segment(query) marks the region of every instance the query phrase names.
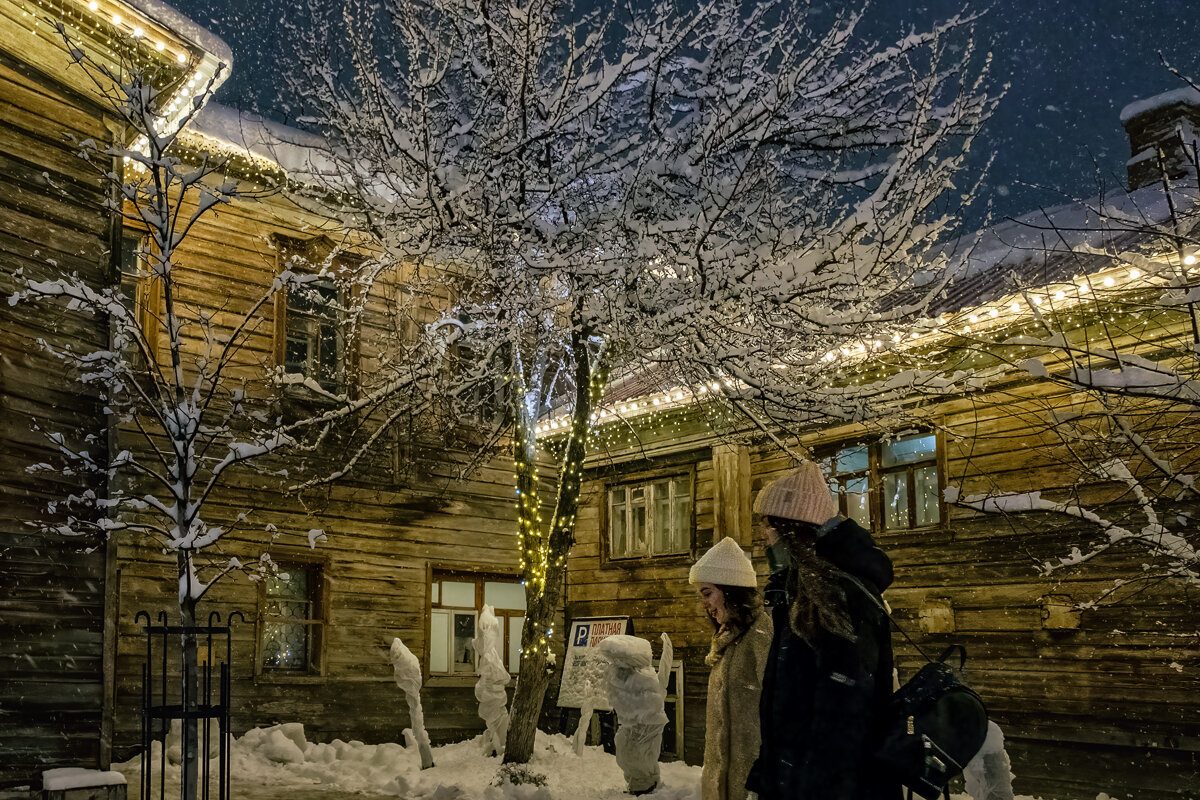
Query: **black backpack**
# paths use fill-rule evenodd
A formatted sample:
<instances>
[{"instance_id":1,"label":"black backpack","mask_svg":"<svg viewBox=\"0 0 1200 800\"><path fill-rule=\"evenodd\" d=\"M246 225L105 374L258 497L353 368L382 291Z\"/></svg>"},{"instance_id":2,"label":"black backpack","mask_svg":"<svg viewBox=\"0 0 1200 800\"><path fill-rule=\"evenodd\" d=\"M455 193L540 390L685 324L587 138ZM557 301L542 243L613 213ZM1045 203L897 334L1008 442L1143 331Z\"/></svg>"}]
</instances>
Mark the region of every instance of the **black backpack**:
<instances>
[{"instance_id":1,"label":"black backpack","mask_svg":"<svg viewBox=\"0 0 1200 800\"><path fill-rule=\"evenodd\" d=\"M981 749L987 734L988 720L986 709L979 695L964 683L961 673L966 661L966 651L961 645L951 645L938 659L925 665L907 682L895 692L889 705L884 735L876 753L877 760L887 773L909 789L909 798L914 793L927 800L937 800L940 794L949 799L948 782L962 773L966 765ZM960 655L958 668L944 662L956 649Z\"/></svg>"},{"instance_id":2,"label":"black backpack","mask_svg":"<svg viewBox=\"0 0 1200 800\"><path fill-rule=\"evenodd\" d=\"M987 736L988 716L981 697L965 683L962 673L966 662L966 650L960 645L951 645L934 661L893 619L880 599L853 576L846 576L875 602L892 624L929 662L894 693L888 707L882 738L875 755L880 768L893 779L909 789L909 800L914 793L927 800L936 800L940 795L949 800L948 782L962 773L966 765L981 749ZM957 668L945 662L955 650L960 655Z\"/></svg>"}]
</instances>

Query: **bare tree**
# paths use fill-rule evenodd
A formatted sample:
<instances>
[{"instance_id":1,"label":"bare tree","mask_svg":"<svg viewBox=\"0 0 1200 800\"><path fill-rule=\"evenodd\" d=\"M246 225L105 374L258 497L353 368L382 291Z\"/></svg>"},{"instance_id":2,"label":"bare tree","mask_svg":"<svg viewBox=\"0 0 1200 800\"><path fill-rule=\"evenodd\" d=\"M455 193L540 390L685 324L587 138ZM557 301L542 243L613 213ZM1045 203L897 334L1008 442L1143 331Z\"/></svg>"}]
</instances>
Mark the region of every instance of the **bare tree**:
<instances>
[{"instance_id":1,"label":"bare tree","mask_svg":"<svg viewBox=\"0 0 1200 800\"><path fill-rule=\"evenodd\" d=\"M680 392L714 385L765 430L862 410L863 403L849 398L833 408L819 394L838 348L875 348L878 335L920 314L945 281L922 255L952 224L954 210L973 193L952 183L968 147L993 105L981 87L987 58L974 53L965 16L882 47L856 37L860 11L844 11L826 28L815 28L801 3L714 0L689 7L669 1L592 8L570 2L461 0L348 0L333 7L313 1L309 11L322 21L301 31L292 94L305 102L304 118L328 138L326 185L354 199L337 213L375 238L386 258L415 267L414 281L446 282L446 265L454 267L455 320L467 358L462 380L480 401L498 402L492 430L509 434L516 464L521 565L528 600L521 663L504 760L526 762L552 667L549 646L579 502L580 475L600 397L612 372L640 369L654 387ZM557 487L545 520L537 470L539 418L555 408ZM911 284L919 266L932 278L900 304L879 302Z\"/></svg>"},{"instance_id":2,"label":"bare tree","mask_svg":"<svg viewBox=\"0 0 1200 800\"><path fill-rule=\"evenodd\" d=\"M1125 599L1166 578L1200 585L1200 535L1195 516L1200 504L1200 451L1196 446L1200 405L1200 275L1197 270L1196 142L1185 141L1191 175L1177 181L1163 176L1159 184L1033 215L1021 221L1026 261L1038 267L1036 275L1014 276L1007 289L1025 324L1017 329L1010 323L991 329L981 324L955 338L962 351L978 353L989 364L991 393L980 394L981 401L1014 419L1049 483L1023 492L996 485L967 494L952 486L947 499L980 512L1011 515L1015 526L1055 519L1073 530L1071 551L1039 559L1035 565L1044 576L1056 576L1108 555L1123 554L1139 565L1079 604L1080 609ZM944 323L947 328L968 324L986 312L973 308ZM1032 381L1041 387L1034 393L1025 388Z\"/></svg>"},{"instance_id":3,"label":"bare tree","mask_svg":"<svg viewBox=\"0 0 1200 800\"><path fill-rule=\"evenodd\" d=\"M427 349L428 361L418 363L397 349L352 393L309 386L324 399L317 412L284 417L268 404L272 394L289 378L246 345L265 320L262 312L284 291L317 298L317 281L360 282L362 272L376 278L374 261L350 273L337 272L332 259L305 272L285 270L241 311L183 301L179 278L191 267L186 253L190 238L216 209L233 202L251 202L272 188L235 181L229 162L189 147L185 132L209 98L216 78L198 87L177 115L167 101L176 84L171 75L148 60L106 64L79 47L62 31L71 60L91 78L97 94L126 129L125 139L110 143L78 141L79 156L111 183L111 209L140 240L135 290L120 286L94 286L72 274L46 281L28 280L8 303L48 303L106 318L111 346L97 352L45 345L82 384L96 387L118 447L109 449L100 435L79 447L45 421L37 424L60 455L62 463L33 465L30 469L64 471L96 486L50 504L47 527L68 537L128 532L150 536L176 558L180 620L185 631L197 625L197 606L214 584L233 571L271 569L269 557L246 566L222 553L222 545L246 519L214 523L205 510L239 468L288 456L294 465L311 454L329 455L334 439L342 458L336 469L296 480L293 490L337 479L356 467L375 444L394 433L394 403L408 416L434 411L428 388L445 369L444 354L459 334L444 327L429 335L442 346ZM185 632L180 645L186 711L197 705L197 640ZM183 798L197 797L197 719L186 719ZM346 309L347 326L356 325L361 305ZM163 336L147 334L147 318ZM313 530L309 541L321 539L322 531Z\"/></svg>"}]
</instances>

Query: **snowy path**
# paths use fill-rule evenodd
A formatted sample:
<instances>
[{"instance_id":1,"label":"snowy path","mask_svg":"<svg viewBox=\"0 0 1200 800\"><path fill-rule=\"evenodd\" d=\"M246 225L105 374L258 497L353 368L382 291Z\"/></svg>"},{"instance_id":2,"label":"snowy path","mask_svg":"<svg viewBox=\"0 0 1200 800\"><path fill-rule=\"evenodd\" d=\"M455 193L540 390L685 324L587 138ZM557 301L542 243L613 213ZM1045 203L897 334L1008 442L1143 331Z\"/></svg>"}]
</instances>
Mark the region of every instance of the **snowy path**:
<instances>
[{"instance_id":1,"label":"snowy path","mask_svg":"<svg viewBox=\"0 0 1200 800\"><path fill-rule=\"evenodd\" d=\"M231 793L234 800L423 800L631 800L614 758L598 747L586 747L582 756L575 755L569 737L538 733L530 770L545 777L545 785L493 785L501 760L482 756L482 737L433 748L435 767L421 771L416 748L393 744L368 745L358 742L315 743L306 741L301 723L293 723L249 731L233 743ZM700 767L675 762L661 764L662 784L645 800L699 800ZM140 800L138 790L139 761L135 759L112 767L125 774L129 783L129 800ZM168 766L166 797L178 797L178 766ZM177 759L178 743L168 740L168 755ZM972 800L968 795L955 795L953 800ZM157 760L160 746L156 741L153 752ZM159 778L156 768L153 775L156 791ZM1019 795L1015 800L1033 800Z\"/></svg>"},{"instance_id":2,"label":"snowy path","mask_svg":"<svg viewBox=\"0 0 1200 800\"><path fill-rule=\"evenodd\" d=\"M296 723L249 731L233 744L231 793L236 800L339 800L374 796L415 800L628 800L622 775L613 757L598 747L587 747L582 756L575 755L567 736L539 734L529 769L545 777L545 786L492 786L500 764L498 757L483 757L481 738L433 748L435 767L421 771L416 750L396 744L369 745L358 742L309 743L304 737L302 725ZM648 798L652 800L698 800L701 768L666 762L662 767L662 786ZM140 766L137 758L112 767L124 773L130 785L129 800L139 800L137 788ZM168 797L178 793L178 766L168 765ZM155 742L153 780L157 788L158 746ZM168 755L177 759L177 746L168 741Z\"/></svg>"}]
</instances>

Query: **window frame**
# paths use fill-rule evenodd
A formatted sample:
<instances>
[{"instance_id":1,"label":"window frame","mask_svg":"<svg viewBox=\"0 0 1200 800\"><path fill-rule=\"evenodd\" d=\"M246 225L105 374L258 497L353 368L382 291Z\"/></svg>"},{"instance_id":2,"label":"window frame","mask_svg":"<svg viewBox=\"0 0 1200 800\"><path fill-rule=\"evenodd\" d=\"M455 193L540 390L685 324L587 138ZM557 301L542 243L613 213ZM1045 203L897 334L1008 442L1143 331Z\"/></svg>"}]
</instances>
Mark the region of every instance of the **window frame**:
<instances>
[{"instance_id":1,"label":"window frame","mask_svg":"<svg viewBox=\"0 0 1200 800\"><path fill-rule=\"evenodd\" d=\"M870 524L866 526L872 533L894 535L943 530L947 528L947 504L944 498L946 474L946 458L944 440L940 427L931 427L927 429L910 429L888 436L877 436L842 439L814 448L814 456L819 463L833 467L838 453L846 449L860 446L867 448L868 464L866 470L843 473L834 472L832 468L825 472L829 482L844 487L846 480L864 476L867 480L867 504ZM882 448L886 442L926 436L934 436L934 457L915 462L886 467L882 463ZM904 527L887 527L885 523L885 476L897 473L906 473L909 524ZM935 467L937 480L936 493L938 520L931 524L917 525L916 483L913 479L916 469L931 464ZM836 494L839 515L848 516L847 493L839 490Z\"/></svg>"},{"instance_id":2,"label":"window frame","mask_svg":"<svg viewBox=\"0 0 1200 800\"><path fill-rule=\"evenodd\" d=\"M425 644L422 661L422 671L425 678L441 680L467 679L473 683L478 677L478 653L475 654L475 662L471 671L453 672L433 672L432 667L433 641L432 620L435 611L446 611L453 615L457 613L473 612L476 623L474 635L478 636L478 619L485 601L485 586L487 582L509 583L523 587L521 575L514 573L500 572L491 568L429 563L427 567L425 586L426 611L424 615ZM475 606L472 610L462 606L443 606L439 600L435 603L433 599L433 584L445 580L474 583L475 592ZM501 645L506 666L513 677L517 675L509 661L512 644L512 618L521 618L522 622L518 630L518 637L523 628L527 610L494 608L495 615L503 620L503 637Z\"/></svg>"},{"instance_id":3,"label":"window frame","mask_svg":"<svg viewBox=\"0 0 1200 800\"><path fill-rule=\"evenodd\" d=\"M143 353L135 344L128 345L131 366L138 371L156 367L161 313L161 279L151 274L149 260L152 255L150 237L144 229L130 227L122 229L119 239L119 250L117 259L117 279L118 289L127 302L126 309L133 314L136 324L146 342L147 353ZM156 363L147 363L145 357L148 353ZM127 256L132 258L133 264L127 264Z\"/></svg>"},{"instance_id":4,"label":"window frame","mask_svg":"<svg viewBox=\"0 0 1200 800\"><path fill-rule=\"evenodd\" d=\"M622 566L648 562L660 563L674 560L682 561L694 558L696 547L696 470L694 463L685 466L667 467L661 469L625 475L604 482L601 487L600 502L601 566ZM685 477L687 483L689 518L683 536L685 541L683 550L669 553L654 553L653 501L647 497L647 553L626 556L613 556L611 531L612 503L611 494L614 489L642 486L647 488L660 481Z\"/></svg>"},{"instance_id":5,"label":"window frame","mask_svg":"<svg viewBox=\"0 0 1200 800\"><path fill-rule=\"evenodd\" d=\"M663 728L663 746L660 757L669 756L665 761L684 761L686 710L685 660L681 658L673 658L670 671L674 681L673 688L669 680L664 702L664 711L668 705L673 707L668 715L669 724ZM661 664L661 658L655 658L652 665L656 674ZM673 740L667 748L668 734L674 732Z\"/></svg>"},{"instance_id":6,"label":"window frame","mask_svg":"<svg viewBox=\"0 0 1200 800\"><path fill-rule=\"evenodd\" d=\"M309 666L302 670L264 667L266 626L267 580L258 580L256 608L254 676L256 680L268 682L322 682L327 674L327 655L330 624L330 600L329 559L306 552L289 550L272 554L272 559L280 571L287 572L289 568L301 568L309 571L316 579L309 589L313 611L319 614L304 623L316 629L315 643L308 657Z\"/></svg>"},{"instance_id":7,"label":"window frame","mask_svg":"<svg viewBox=\"0 0 1200 800\"><path fill-rule=\"evenodd\" d=\"M355 299L353 291L332 276L325 279L336 291L336 329L338 340L337 376L332 387L321 385L325 390L334 394L344 392L354 399L357 395L359 380L360 346L360 325L347 325L346 309L352 306ZM272 239L276 253L276 275L288 270L299 273L315 274L317 265L322 264L335 249L335 244L328 236L322 235L305 240L274 232ZM285 287L275 293L274 312L273 357L275 366L286 374L301 374L320 383L320 379L315 375L287 371L287 348L291 310L289 302L290 289ZM336 266L350 268L358 265L363 259L355 254L343 251L333 258ZM293 384L287 384L293 390L298 389Z\"/></svg>"}]
</instances>

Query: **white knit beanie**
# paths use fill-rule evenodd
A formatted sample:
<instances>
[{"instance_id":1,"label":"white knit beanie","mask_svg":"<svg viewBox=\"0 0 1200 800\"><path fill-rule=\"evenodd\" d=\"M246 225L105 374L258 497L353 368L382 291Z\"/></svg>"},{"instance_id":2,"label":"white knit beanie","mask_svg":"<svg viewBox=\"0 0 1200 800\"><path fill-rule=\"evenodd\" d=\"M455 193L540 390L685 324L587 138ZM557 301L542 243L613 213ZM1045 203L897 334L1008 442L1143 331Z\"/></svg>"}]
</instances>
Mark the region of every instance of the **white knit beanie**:
<instances>
[{"instance_id":1,"label":"white knit beanie","mask_svg":"<svg viewBox=\"0 0 1200 800\"><path fill-rule=\"evenodd\" d=\"M766 486L760 491L755 501L754 510L757 514L807 522L820 526L838 514L838 507L819 465L807 461Z\"/></svg>"},{"instance_id":2,"label":"white knit beanie","mask_svg":"<svg viewBox=\"0 0 1200 800\"><path fill-rule=\"evenodd\" d=\"M753 588L757 586L757 576L751 561L737 543L731 538L722 538L691 567L688 580L692 584L710 583L715 585L748 587Z\"/></svg>"}]
</instances>

